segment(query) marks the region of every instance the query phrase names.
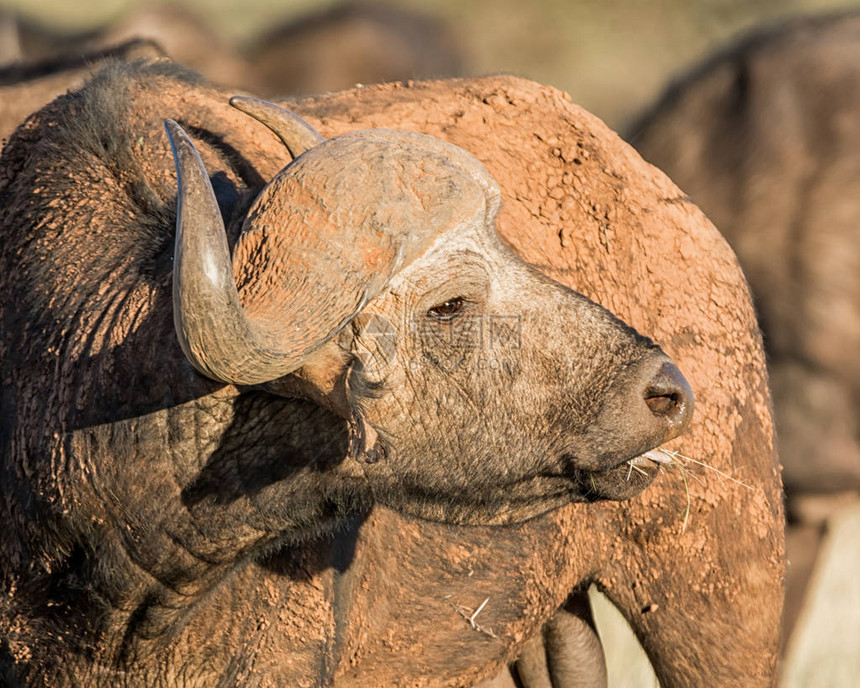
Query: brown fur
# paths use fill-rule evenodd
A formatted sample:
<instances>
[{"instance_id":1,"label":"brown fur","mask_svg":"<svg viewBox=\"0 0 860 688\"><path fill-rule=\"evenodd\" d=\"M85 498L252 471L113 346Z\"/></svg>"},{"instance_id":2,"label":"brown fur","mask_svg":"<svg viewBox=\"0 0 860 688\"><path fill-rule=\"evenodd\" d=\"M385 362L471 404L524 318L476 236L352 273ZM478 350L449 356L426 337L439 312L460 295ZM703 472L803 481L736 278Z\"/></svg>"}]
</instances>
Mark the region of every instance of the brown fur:
<instances>
[{"instance_id":1,"label":"brown fur","mask_svg":"<svg viewBox=\"0 0 860 688\"><path fill-rule=\"evenodd\" d=\"M100 448L73 446L82 436L53 432L52 417L72 417L85 429L111 420L116 433L135 433L146 415L166 406L194 414L193 426L168 412L150 441L110 468L117 476L95 475L92 461L70 465L72 482L51 484L43 467L19 465L3 509L21 539L11 544L5 585L20 558L31 558L54 570L96 560L100 568L80 584L97 600L99 581L112 572L126 571L123 590L141 590L157 579L160 599L134 607L129 597L102 600L103 617L75 617L73 600L48 594L49 607L34 615L17 606L3 615L4 654L23 666L42 650L33 640L74 625L79 632L62 639L53 658L41 657L26 674L32 683L71 681L240 683L244 685L466 685L496 674L580 584L595 579L628 616L649 651L664 685L770 685L773 677L782 567L779 489L757 331L742 279L731 254L707 222L664 177L653 173L601 124L553 91L517 79L497 78L407 87L388 86L305 101L295 108L327 134L383 124L426 131L474 152L503 186L501 228L514 247L552 276L588 293L660 339L689 372L704 407L683 451L753 484L750 492L708 476L691 485L691 527L680 533L685 491L670 475L631 503L570 506L518 527L466 529L416 520L379 508L364 518L352 516L336 535L234 560L227 576L221 564L265 533L270 512L265 487L274 475L300 477L312 440L333 432L332 419L302 402L274 401L257 392L223 403L234 391L203 383L151 334L169 330L162 262L169 252L156 231L140 237L148 259L131 263L104 241L106 275L77 274L74 243L65 247L53 226L30 251L60 250L68 255L63 272L35 266L15 286L45 295L75 295L64 307L72 327L92 328L89 341L64 363L54 357L64 342L38 338L37 331L65 332L36 311L4 320L4 340L19 327L34 334L16 342L15 356L36 346L42 372L6 369L9 376L46 375L43 397L15 394L4 380L3 412L29 418L29 428L0 427L2 443L37 442L60 464L70 456L94 457ZM248 204L241 189L258 187L286 162L274 137L227 107L225 95L188 84L156 69L132 88L137 137L130 141L100 139L116 163L108 172L67 180L98 194L108 182L124 191L96 209L95 233L135 215L170 223L171 175L152 175L154 189L139 188L126 170L170 165L159 123L165 115L218 134L202 152L223 200L232 198L237 214ZM153 452L171 455L181 473L172 479L198 485L200 451L222 446L209 479L229 505L248 505L258 518L206 552L193 549L199 534L178 530L152 540L152 524L171 520L170 509L214 508L207 490L190 490L183 505L174 503L169 485L151 469ZM46 112L22 127L5 152L0 187L38 197L40 187L24 174ZM102 656L103 670L83 659L93 623L124 629L135 638L118 657ZM76 499L101 506L84 522L70 523L61 510L28 520L28 493L60 506ZM121 369L128 406L91 404ZM117 304L99 282L132 276L138 287ZM142 493L150 506L120 531L113 527ZM477 622L497 637L473 628L458 613L490 597ZM61 547L52 553L26 550L45 529ZM274 448L253 466L241 459L254 446ZM106 479L135 493L93 494ZM299 421L312 429L300 437L285 437L281 429ZM62 286L83 278L92 288L82 293ZM15 599L36 599L34 590L21 590ZM135 668L130 674L110 673L118 666Z\"/></svg>"}]
</instances>

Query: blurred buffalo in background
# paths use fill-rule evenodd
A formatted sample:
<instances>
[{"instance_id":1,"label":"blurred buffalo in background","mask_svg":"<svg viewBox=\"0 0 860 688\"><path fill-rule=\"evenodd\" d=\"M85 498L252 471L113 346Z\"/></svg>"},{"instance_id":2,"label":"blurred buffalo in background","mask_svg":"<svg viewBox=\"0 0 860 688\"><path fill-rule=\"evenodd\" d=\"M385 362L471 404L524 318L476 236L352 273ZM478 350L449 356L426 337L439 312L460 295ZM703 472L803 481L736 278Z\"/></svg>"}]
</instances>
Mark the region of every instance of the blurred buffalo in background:
<instances>
[{"instance_id":1,"label":"blurred buffalo in background","mask_svg":"<svg viewBox=\"0 0 860 688\"><path fill-rule=\"evenodd\" d=\"M275 29L251 42L245 52L260 92L271 95L290 94L309 94L349 88L355 85L436 77L456 76L463 73L463 60L455 35L446 23L435 17L404 8L375 3L353 2L338 5L318 13L310 14Z\"/></svg>"},{"instance_id":2,"label":"blurred buffalo in background","mask_svg":"<svg viewBox=\"0 0 860 688\"><path fill-rule=\"evenodd\" d=\"M379 3L349 2L296 18L250 39L243 46L230 42L216 30L206 16L185 5L156 3L133 6L111 24L82 33L60 33L17 17L8 11L0 12L0 63L72 60L135 39L153 40L175 61L194 69L216 84L251 91L266 96L319 93L372 83L460 75L463 70L462 54L454 34L444 21L423 13Z\"/></svg>"},{"instance_id":3,"label":"blurred buffalo in background","mask_svg":"<svg viewBox=\"0 0 860 688\"><path fill-rule=\"evenodd\" d=\"M2 38L6 44L18 42L18 60L28 63L40 63L62 60L75 60L97 51L101 51L134 39L145 39L157 43L171 58L200 72L215 82L237 86L243 82L248 72L248 67L231 44L217 33L202 14L185 5L154 3L132 6L112 23L83 32L64 32L7 13L6 25L16 24L16 31L8 27Z\"/></svg>"},{"instance_id":4,"label":"blurred buffalo in background","mask_svg":"<svg viewBox=\"0 0 860 688\"><path fill-rule=\"evenodd\" d=\"M17 20L14 14L5 8L0 7L0 65L4 65L22 59L21 50L19 38Z\"/></svg>"},{"instance_id":5,"label":"blurred buffalo in background","mask_svg":"<svg viewBox=\"0 0 860 688\"><path fill-rule=\"evenodd\" d=\"M735 249L752 288L765 338L790 520L788 533L789 589L786 610L786 631L790 631L802 607L803 597L827 517L847 503L855 503L860 485L860 195L860 12L797 20L755 34L721 53L672 85L655 107L629 128L628 137L646 159L664 170L702 208Z\"/></svg>"}]
</instances>

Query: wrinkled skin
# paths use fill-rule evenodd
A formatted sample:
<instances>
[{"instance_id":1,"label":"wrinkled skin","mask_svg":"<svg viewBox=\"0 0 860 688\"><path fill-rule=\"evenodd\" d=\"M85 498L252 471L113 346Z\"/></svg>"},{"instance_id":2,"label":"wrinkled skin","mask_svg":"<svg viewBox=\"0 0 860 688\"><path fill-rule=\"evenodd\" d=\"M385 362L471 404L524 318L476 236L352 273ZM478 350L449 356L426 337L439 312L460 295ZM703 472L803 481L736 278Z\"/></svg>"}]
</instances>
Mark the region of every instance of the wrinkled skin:
<instances>
[{"instance_id":1,"label":"wrinkled skin","mask_svg":"<svg viewBox=\"0 0 860 688\"><path fill-rule=\"evenodd\" d=\"M404 91L381 88L358 110L341 96L306 103L304 114L326 113L323 132L386 124L443 134L477 153L503 184L501 227L515 247L526 218L548 228L559 219L540 219L551 197L533 204L520 183L553 190L554 170L578 164L553 155L554 144L534 145L532 136L502 128L519 146L486 146L486 130L514 117L546 138L577 136L589 165L609 165L615 172L595 185L592 213L605 193L615 204L605 217L585 213L583 224L562 216L561 230L520 237L518 249L548 272L587 291L655 332L690 367L697 389L704 389L707 424L695 426L682 448L755 483L749 493L705 477L703 486L691 485L692 518L697 527L680 534L683 491L665 478L630 505L582 504L510 529L459 528L408 519L383 508L320 540L244 560L184 616L185 624L166 646L160 632L205 583L211 564L258 536L241 532L205 552L175 549L197 536L187 532L165 533L137 550L133 543L194 504L192 489L183 507L151 497L125 535L105 529L139 493L168 495L171 488L150 470L153 449L172 456L187 477L194 474L199 448L221 443L198 503L242 503L270 515L265 486L274 475L301 475L317 435L335 431L334 420L304 403L270 400L259 394L242 395L225 407L233 392L211 385L185 401L175 385L201 385L180 358L173 360L147 338L150 354L142 357L123 345L95 357L85 379L72 364L60 373L81 400L112 387L116 364L139 372L121 382L134 404L84 404L90 426L112 420L117 442L140 429L140 408L154 409L157 429L144 448L130 452L114 473L130 492L92 496L87 478L78 486L83 498L104 504L106 511L91 522L73 524L83 532L99 532L103 570L126 569L132 589L152 585L140 568L163 580L158 603L136 608L102 590L106 619L120 627L130 617L137 636L128 652L143 660L155 651L163 661L135 668L136 674L101 674L110 682L176 680L181 663L185 680L302 685L467 685L496 674L580 583L596 579L634 623L666 686L719 680L721 685L768 685L772 678L781 568L780 513L760 353L743 283L730 255L694 208L659 201L678 193L664 178L643 176L644 167L596 122L551 91L512 79L490 79L451 86L431 85ZM171 115L193 123L205 108L207 126L223 132L229 146L258 151L249 180L269 178L284 162L282 149L261 127L242 124L220 94L188 88L156 75L140 91L136 115L147 132L133 156L153 147L158 164L166 166L159 102L170 103ZM620 289L635 253L654 269L666 255L666 225L681 237L691 232L703 246L686 245L687 253L709 256L690 272L661 271L635 290ZM61 605L33 626L23 617L5 615L7 655L26 662L26 638L44 633L72 609ZM622 231L630 207L639 207L619 190L652 200L630 252L631 233ZM456 606L476 608L485 596L491 597L481 619L497 638L469 628ZM43 662L54 684L82 670L72 650L61 665ZM125 300L132 312L161 298L149 293L160 283L156 275ZM164 551L183 559L195 578L163 578ZM243 448L278 447L257 465L247 465ZM67 398L49 398L37 419L68 408ZM206 165L236 176L212 149L205 149ZM220 649L203 665L188 661L206 644ZM300 421L312 429L302 436L285 437L282 426ZM100 318L92 340L98 353L110 324ZM510 176L515 151L518 164L534 166L531 176ZM4 391L4 408L33 405L26 394L12 400ZM45 494L58 494L37 471L31 478ZM35 419L31 429L50 443L50 427ZM579 261L563 249L579 231ZM589 274L589 253L611 272ZM175 412L157 413L171 397L180 403ZM83 555L65 532L73 563ZM138 569L126 567L122 552L133 552ZM735 523L741 512L751 526L739 534ZM182 416L190 412L196 421L192 438ZM97 457L102 448L91 445L76 454ZM491 124L479 125L462 112L488 117ZM672 293L672 278L686 287L680 298ZM651 305L664 289L659 319ZM656 600L660 610L642 614L643 605ZM719 388L712 382L714 369L722 371ZM592 219L604 230L589 236ZM25 538L29 527L13 515ZM153 380L173 380L174 391ZM114 270L128 270L118 255ZM159 245L151 260L170 248ZM54 344L39 343L48 356ZM98 174L86 184L104 184ZM622 245L603 244L611 235ZM169 330L168 316L158 326Z\"/></svg>"},{"instance_id":2,"label":"wrinkled skin","mask_svg":"<svg viewBox=\"0 0 860 688\"><path fill-rule=\"evenodd\" d=\"M631 139L646 159L663 169L706 212L734 248L749 279L764 332L786 490L794 526L789 530L791 573L786 624L790 628L800 609L803 590L822 529L821 506L806 508L805 501L825 502L818 494L860 490L860 205L853 190L860 184L860 131L852 124L860 110L860 15L855 13L801 20L749 37L703 65L671 88L657 105L629 130Z\"/></svg>"},{"instance_id":3,"label":"wrinkled skin","mask_svg":"<svg viewBox=\"0 0 860 688\"><path fill-rule=\"evenodd\" d=\"M492 327L495 313L513 320L521 330L521 341L499 342L492 347L466 348L457 342L456 322L427 323L417 341L401 331L406 344L394 361L377 367L371 380L394 392L378 400L366 399L361 404L368 421L385 438L386 456L367 467L378 501L395 506L408 501L407 511L426 518L475 524L501 524L527 519L568 502L577 492L588 498L604 496L623 498L638 492L654 474L627 481L628 465L601 455L602 447L610 448L610 456L633 457L660 440L650 432L628 434L636 422L630 415L622 432L616 414L605 415L614 402L596 403L608 383L623 392L631 384L614 369L638 371L642 360L649 375L654 374L664 359L636 340L618 336L617 324L584 300L571 309L570 292L544 280L534 280L531 268L509 260L507 248L496 254L492 246L481 246L488 234L439 241L412 269L395 279L389 294L367 309L370 315L387 314L392 322L398 319L397 302L416 300L414 312L423 313L431 303L444 303L456 295L467 295L469 311L461 318L461 328ZM430 488L445 491L444 501L431 504L421 497L431 495ZM503 462L502 473L489 474L487 466ZM535 435L553 438L547 447L534 442ZM576 483L572 489L568 476L571 466L576 466ZM583 335L574 337L567 323L577 323ZM456 438L444 430L451 427L464 428ZM439 269L450 275L439 289ZM406 472L391 469L401 461L407 462ZM569 380L577 380L578 394L572 393ZM496 256L489 266L478 256ZM477 508L472 504L475 493L482 495ZM520 304L532 306L530 311L518 311ZM551 352L566 352L560 361ZM464 250L471 260L462 261Z\"/></svg>"}]
</instances>

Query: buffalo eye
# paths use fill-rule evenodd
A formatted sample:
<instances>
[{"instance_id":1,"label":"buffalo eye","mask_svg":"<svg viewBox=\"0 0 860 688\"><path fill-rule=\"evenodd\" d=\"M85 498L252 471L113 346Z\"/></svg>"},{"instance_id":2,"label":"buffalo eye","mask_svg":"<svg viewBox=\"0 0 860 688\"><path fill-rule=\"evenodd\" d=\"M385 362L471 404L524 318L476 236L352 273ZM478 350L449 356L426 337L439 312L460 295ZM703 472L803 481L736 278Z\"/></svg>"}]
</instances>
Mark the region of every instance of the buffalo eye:
<instances>
[{"instance_id":1,"label":"buffalo eye","mask_svg":"<svg viewBox=\"0 0 860 688\"><path fill-rule=\"evenodd\" d=\"M465 300L461 297L456 297L434 307L428 310L427 316L434 319L444 321L450 320L458 314L463 308Z\"/></svg>"}]
</instances>

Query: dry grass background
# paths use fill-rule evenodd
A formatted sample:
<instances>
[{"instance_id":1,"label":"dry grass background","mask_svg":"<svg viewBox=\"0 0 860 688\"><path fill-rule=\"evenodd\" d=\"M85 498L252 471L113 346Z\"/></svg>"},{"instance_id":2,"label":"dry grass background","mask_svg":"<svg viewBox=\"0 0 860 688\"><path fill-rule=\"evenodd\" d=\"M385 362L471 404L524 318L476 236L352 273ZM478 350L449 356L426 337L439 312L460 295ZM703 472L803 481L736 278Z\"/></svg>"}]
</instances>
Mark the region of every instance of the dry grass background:
<instances>
[{"instance_id":1,"label":"dry grass background","mask_svg":"<svg viewBox=\"0 0 860 688\"><path fill-rule=\"evenodd\" d=\"M433 0L388 0L394 3L449 19L462 40L471 73L510 72L561 88L571 94L574 101L593 111L615 128L621 128L632 114L655 98L667 80L737 35L754 26L799 13L827 11L856 4L840 0L578 0ZM330 0L184 0L188 4L206 13L215 28L227 37L242 42L251 41L257 33L308 12L336 4ZM139 0L83 0L74 3L63 0L3 0L2 4L51 26L79 30L107 23L125 11Z\"/></svg>"}]
</instances>

